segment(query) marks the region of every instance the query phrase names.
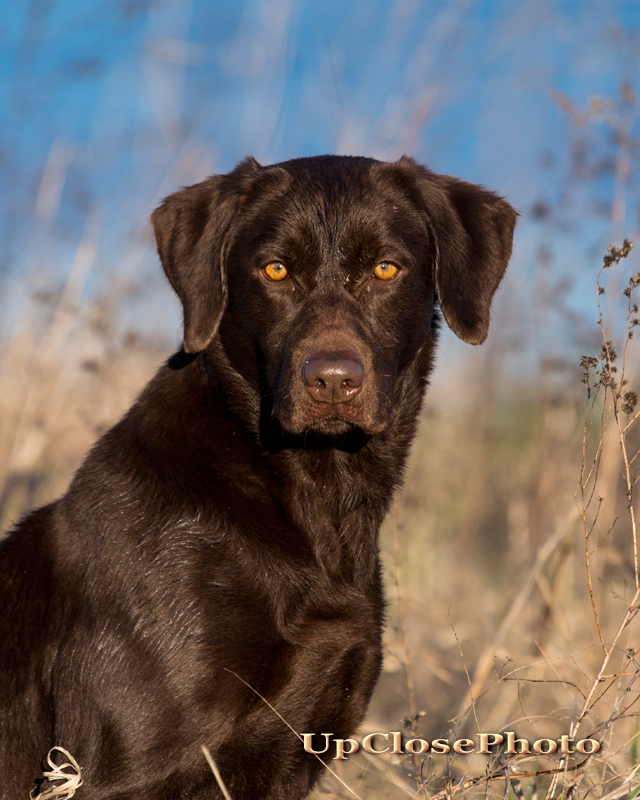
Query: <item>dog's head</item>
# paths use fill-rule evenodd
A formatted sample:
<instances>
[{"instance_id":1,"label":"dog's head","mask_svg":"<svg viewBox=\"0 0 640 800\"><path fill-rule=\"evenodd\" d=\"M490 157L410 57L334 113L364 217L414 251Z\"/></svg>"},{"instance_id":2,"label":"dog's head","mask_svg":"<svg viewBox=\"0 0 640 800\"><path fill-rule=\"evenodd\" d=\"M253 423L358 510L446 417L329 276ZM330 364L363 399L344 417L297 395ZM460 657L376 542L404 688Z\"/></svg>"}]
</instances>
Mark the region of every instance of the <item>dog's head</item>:
<instances>
[{"instance_id":1,"label":"dog's head","mask_svg":"<svg viewBox=\"0 0 640 800\"><path fill-rule=\"evenodd\" d=\"M384 430L389 421L398 379L425 345L432 327L436 299L451 330L467 343L480 344L487 336L492 298L509 261L516 213L506 201L483 188L433 173L406 157L393 164L352 157L326 156L293 160L265 168L249 158L228 175L216 176L169 196L152 216L160 257L167 276L182 302L184 314L184 348L189 354L205 350L218 335L232 365L260 393L286 432L340 435L355 426L370 434Z\"/></svg>"}]
</instances>

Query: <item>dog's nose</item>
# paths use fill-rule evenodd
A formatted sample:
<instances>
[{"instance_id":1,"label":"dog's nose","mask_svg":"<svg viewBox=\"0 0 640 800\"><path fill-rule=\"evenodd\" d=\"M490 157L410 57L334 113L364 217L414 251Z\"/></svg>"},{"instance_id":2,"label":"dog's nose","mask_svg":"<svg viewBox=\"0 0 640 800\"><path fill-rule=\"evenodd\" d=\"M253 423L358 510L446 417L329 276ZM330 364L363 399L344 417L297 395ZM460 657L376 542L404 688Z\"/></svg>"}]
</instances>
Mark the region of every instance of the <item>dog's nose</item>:
<instances>
[{"instance_id":1,"label":"dog's nose","mask_svg":"<svg viewBox=\"0 0 640 800\"><path fill-rule=\"evenodd\" d=\"M314 353L308 356L304 361L302 371L302 380L307 390L315 401L328 403L343 403L351 400L361 391L364 377L364 366L359 356L354 351L331 351Z\"/></svg>"}]
</instances>

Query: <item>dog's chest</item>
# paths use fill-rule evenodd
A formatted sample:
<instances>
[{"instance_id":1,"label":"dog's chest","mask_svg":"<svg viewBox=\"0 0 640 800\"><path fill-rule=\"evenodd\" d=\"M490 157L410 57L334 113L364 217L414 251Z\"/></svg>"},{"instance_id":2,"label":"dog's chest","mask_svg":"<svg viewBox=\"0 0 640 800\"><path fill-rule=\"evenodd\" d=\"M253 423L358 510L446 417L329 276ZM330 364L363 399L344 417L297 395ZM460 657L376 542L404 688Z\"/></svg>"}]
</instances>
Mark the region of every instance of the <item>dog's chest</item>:
<instances>
[{"instance_id":1,"label":"dog's chest","mask_svg":"<svg viewBox=\"0 0 640 800\"><path fill-rule=\"evenodd\" d=\"M205 680L212 687L209 696L215 706L221 697L220 680L233 692L239 688L246 692L246 700L261 705L260 695L273 705L299 731L323 722L325 730L347 735L361 720L369 697L379 673L381 656L382 598L377 557L373 558L366 573L359 577L354 574L351 552L342 554L349 563L342 578L330 572L309 541L300 538L300 532L285 524L283 514L267 514L268 503L260 522L253 526L250 537L238 523L226 531L223 540L210 555L209 562L197 571L207 576L200 635L191 638L199 647L199 661L218 666L215 677L210 671Z\"/></svg>"}]
</instances>

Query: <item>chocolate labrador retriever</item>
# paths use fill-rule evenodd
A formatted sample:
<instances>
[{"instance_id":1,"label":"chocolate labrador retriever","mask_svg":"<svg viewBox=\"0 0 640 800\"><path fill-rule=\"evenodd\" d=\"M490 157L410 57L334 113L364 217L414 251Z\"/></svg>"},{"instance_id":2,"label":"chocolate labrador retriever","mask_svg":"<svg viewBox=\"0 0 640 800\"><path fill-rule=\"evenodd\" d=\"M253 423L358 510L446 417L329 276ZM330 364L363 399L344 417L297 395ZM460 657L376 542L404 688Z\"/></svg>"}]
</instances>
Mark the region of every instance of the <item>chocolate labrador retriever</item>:
<instances>
[{"instance_id":1,"label":"chocolate labrador retriever","mask_svg":"<svg viewBox=\"0 0 640 800\"><path fill-rule=\"evenodd\" d=\"M377 533L402 475L434 355L440 314L463 341L479 345L488 333L491 300L509 261L516 214L507 202L488 190L430 171L406 157L392 164L359 157L321 156L264 167L249 158L228 175L215 176L169 196L152 216L160 259L184 310L184 346L157 374L128 413L93 448L62 500L31 513L6 539L0 552L0 788L6 800L48 795L55 781L43 778L43 761L53 746L67 749L83 770L79 796L88 800L192 800L222 796L199 747L208 746L233 800L292 800L307 796L323 767L292 732L329 732L347 738L361 722L380 670L383 599Z\"/></svg>"}]
</instances>

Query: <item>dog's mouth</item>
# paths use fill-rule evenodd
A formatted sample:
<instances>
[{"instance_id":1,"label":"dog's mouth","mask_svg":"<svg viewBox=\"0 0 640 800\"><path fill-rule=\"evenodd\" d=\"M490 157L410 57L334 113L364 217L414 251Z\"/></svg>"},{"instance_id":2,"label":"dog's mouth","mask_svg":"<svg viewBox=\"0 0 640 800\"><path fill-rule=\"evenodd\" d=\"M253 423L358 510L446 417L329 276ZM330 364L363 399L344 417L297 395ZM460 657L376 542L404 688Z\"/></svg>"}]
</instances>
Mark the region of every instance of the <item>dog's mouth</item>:
<instances>
[{"instance_id":1,"label":"dog's mouth","mask_svg":"<svg viewBox=\"0 0 640 800\"><path fill-rule=\"evenodd\" d=\"M375 367L367 349L363 357L357 349L341 347L307 348L285 363L276 385L272 415L287 433L296 435L312 432L321 436L340 437L357 428L367 435L383 432L389 423L391 404L389 387L381 385L380 375L386 371Z\"/></svg>"},{"instance_id":2,"label":"dog's mouth","mask_svg":"<svg viewBox=\"0 0 640 800\"><path fill-rule=\"evenodd\" d=\"M359 428L354 423L336 414L337 415L330 415L311 423L306 430L323 436L332 437L341 437L347 435L353 430Z\"/></svg>"},{"instance_id":3,"label":"dog's mouth","mask_svg":"<svg viewBox=\"0 0 640 800\"><path fill-rule=\"evenodd\" d=\"M329 435L340 435L354 428L361 428L367 433L377 433L382 431L386 425L364 418L363 409L359 404L355 405L348 402L331 403L327 402L320 402L313 405L306 404L304 418L305 428Z\"/></svg>"},{"instance_id":4,"label":"dog's mouth","mask_svg":"<svg viewBox=\"0 0 640 800\"><path fill-rule=\"evenodd\" d=\"M289 395L273 409L273 417L277 419L284 430L291 434L301 434L312 432L327 436L342 436L355 429L359 429L367 435L382 433L389 423L391 403L380 403L375 410L371 408L371 404L358 397L351 401L335 402L315 401L305 393L300 393L295 402Z\"/></svg>"}]
</instances>

